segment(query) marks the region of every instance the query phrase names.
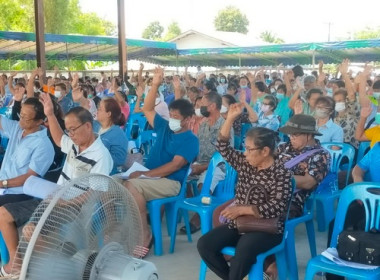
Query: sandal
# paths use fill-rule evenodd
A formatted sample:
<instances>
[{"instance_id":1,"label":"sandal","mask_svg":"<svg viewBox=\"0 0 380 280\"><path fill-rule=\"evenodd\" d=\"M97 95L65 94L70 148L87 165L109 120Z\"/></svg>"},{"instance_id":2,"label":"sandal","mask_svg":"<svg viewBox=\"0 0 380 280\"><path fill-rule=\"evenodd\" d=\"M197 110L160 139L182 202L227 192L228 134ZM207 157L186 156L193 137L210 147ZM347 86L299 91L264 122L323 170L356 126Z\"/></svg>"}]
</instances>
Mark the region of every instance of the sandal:
<instances>
[{"instance_id":1,"label":"sandal","mask_svg":"<svg viewBox=\"0 0 380 280\"><path fill-rule=\"evenodd\" d=\"M147 247L142 246L138 245L137 245L133 251L133 255L134 257L143 259L144 258L147 256L153 244L153 237L152 237Z\"/></svg>"},{"instance_id":2,"label":"sandal","mask_svg":"<svg viewBox=\"0 0 380 280\"><path fill-rule=\"evenodd\" d=\"M192 223L190 223L190 233L192 234L200 230L201 228L199 225L198 227L196 226ZM187 226L184 226L180 228L180 233L185 234L187 234L186 227Z\"/></svg>"},{"instance_id":3,"label":"sandal","mask_svg":"<svg viewBox=\"0 0 380 280\"><path fill-rule=\"evenodd\" d=\"M1 266L0 271L0 279L18 279L19 277L19 275L14 275L10 273L5 272L4 268L5 267Z\"/></svg>"}]
</instances>

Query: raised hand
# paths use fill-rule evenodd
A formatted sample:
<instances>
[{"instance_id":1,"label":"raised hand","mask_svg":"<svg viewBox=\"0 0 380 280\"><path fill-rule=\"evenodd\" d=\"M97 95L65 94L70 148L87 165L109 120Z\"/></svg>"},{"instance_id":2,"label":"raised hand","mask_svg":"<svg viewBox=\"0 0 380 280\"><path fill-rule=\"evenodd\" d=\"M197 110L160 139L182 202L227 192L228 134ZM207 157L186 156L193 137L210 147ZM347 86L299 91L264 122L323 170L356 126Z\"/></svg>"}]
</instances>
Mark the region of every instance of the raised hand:
<instances>
[{"instance_id":1,"label":"raised hand","mask_svg":"<svg viewBox=\"0 0 380 280\"><path fill-rule=\"evenodd\" d=\"M246 91L245 89L241 89L240 94L239 101L243 104L245 105L246 103Z\"/></svg>"},{"instance_id":2,"label":"raised hand","mask_svg":"<svg viewBox=\"0 0 380 280\"><path fill-rule=\"evenodd\" d=\"M10 74L10 78L11 76L12 78L16 76L18 73L19 72L13 72Z\"/></svg>"},{"instance_id":3,"label":"raised hand","mask_svg":"<svg viewBox=\"0 0 380 280\"><path fill-rule=\"evenodd\" d=\"M12 93L15 100L18 101L22 101L23 98L25 93L25 88L23 87L19 87L19 89L18 90L14 90Z\"/></svg>"},{"instance_id":4,"label":"raised hand","mask_svg":"<svg viewBox=\"0 0 380 280\"><path fill-rule=\"evenodd\" d=\"M78 86L79 77L78 73L74 73L73 77L72 84L71 84L73 89L77 88L79 85Z\"/></svg>"},{"instance_id":5,"label":"raised hand","mask_svg":"<svg viewBox=\"0 0 380 280\"><path fill-rule=\"evenodd\" d=\"M140 68L138 68L142 71L144 68L144 64L142 63L140 63Z\"/></svg>"},{"instance_id":6,"label":"raised hand","mask_svg":"<svg viewBox=\"0 0 380 280\"><path fill-rule=\"evenodd\" d=\"M164 74L164 69L160 67L156 67L154 71L154 77L153 75L152 85L156 85L158 88L162 82Z\"/></svg>"},{"instance_id":7,"label":"raised hand","mask_svg":"<svg viewBox=\"0 0 380 280\"><path fill-rule=\"evenodd\" d=\"M348 73L349 61L348 59L344 59L340 65L339 66L339 72L343 75Z\"/></svg>"},{"instance_id":8,"label":"raised hand","mask_svg":"<svg viewBox=\"0 0 380 280\"><path fill-rule=\"evenodd\" d=\"M45 93L41 93L40 98L41 101L44 107L44 113L47 117L55 115L54 114L54 109L53 104L51 100L50 94Z\"/></svg>"},{"instance_id":9,"label":"raised hand","mask_svg":"<svg viewBox=\"0 0 380 280\"><path fill-rule=\"evenodd\" d=\"M246 75L252 87L253 82L254 84L255 75L250 72L247 72Z\"/></svg>"},{"instance_id":10,"label":"raised hand","mask_svg":"<svg viewBox=\"0 0 380 280\"><path fill-rule=\"evenodd\" d=\"M233 121L237 119L239 115L243 112L244 105L240 103L234 103L236 104L231 104L229 107L228 114L227 112L227 117L226 119Z\"/></svg>"},{"instance_id":11,"label":"raised hand","mask_svg":"<svg viewBox=\"0 0 380 280\"><path fill-rule=\"evenodd\" d=\"M37 68L37 73L39 77L42 77L44 73L42 68L40 67Z\"/></svg>"},{"instance_id":12,"label":"raised hand","mask_svg":"<svg viewBox=\"0 0 380 280\"><path fill-rule=\"evenodd\" d=\"M174 75L173 78L173 85L174 89L180 90L181 86L181 83L179 77L176 75Z\"/></svg>"},{"instance_id":13,"label":"raised hand","mask_svg":"<svg viewBox=\"0 0 380 280\"><path fill-rule=\"evenodd\" d=\"M321 72L318 77L318 82L320 83L324 82L326 78L326 74L323 72Z\"/></svg>"},{"instance_id":14,"label":"raised hand","mask_svg":"<svg viewBox=\"0 0 380 280\"><path fill-rule=\"evenodd\" d=\"M298 99L295 103L294 108L294 112L295 116L296 114L300 114L303 113L303 104L302 100Z\"/></svg>"},{"instance_id":15,"label":"raised hand","mask_svg":"<svg viewBox=\"0 0 380 280\"><path fill-rule=\"evenodd\" d=\"M143 96L144 90L141 86L138 86L136 89L136 95L141 98Z\"/></svg>"}]
</instances>

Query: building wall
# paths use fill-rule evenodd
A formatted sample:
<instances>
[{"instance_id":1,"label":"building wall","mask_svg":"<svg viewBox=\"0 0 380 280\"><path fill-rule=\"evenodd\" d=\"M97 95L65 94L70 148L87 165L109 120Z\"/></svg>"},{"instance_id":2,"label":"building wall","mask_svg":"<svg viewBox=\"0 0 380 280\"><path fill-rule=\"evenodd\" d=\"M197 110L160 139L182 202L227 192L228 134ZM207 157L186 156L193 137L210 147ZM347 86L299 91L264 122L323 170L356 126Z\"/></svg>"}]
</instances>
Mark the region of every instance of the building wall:
<instances>
[{"instance_id":1,"label":"building wall","mask_svg":"<svg viewBox=\"0 0 380 280\"><path fill-rule=\"evenodd\" d=\"M172 41L177 44L177 49L186 49L205 48L216 48L225 47L228 45L223 44L218 40L214 40L211 38L200 36L197 34L192 34L190 35L175 41Z\"/></svg>"}]
</instances>

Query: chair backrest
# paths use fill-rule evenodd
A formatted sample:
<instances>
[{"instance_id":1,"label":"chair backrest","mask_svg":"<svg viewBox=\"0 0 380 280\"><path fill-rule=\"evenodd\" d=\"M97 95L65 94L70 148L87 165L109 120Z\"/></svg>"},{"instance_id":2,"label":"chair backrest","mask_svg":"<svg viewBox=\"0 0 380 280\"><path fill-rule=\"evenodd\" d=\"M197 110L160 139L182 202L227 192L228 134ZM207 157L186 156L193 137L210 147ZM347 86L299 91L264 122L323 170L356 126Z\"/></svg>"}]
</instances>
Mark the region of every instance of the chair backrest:
<instances>
[{"instance_id":1,"label":"chair backrest","mask_svg":"<svg viewBox=\"0 0 380 280\"><path fill-rule=\"evenodd\" d=\"M235 170L225 161L219 152L215 152L211 159L210 163L209 163L205 178L200 195L203 196L210 196L210 189L215 168L219 165L223 163L225 164L225 179L218 184L215 190L214 195L219 197L223 197L230 198L234 195L235 184L237 175Z\"/></svg>"},{"instance_id":2,"label":"chair backrest","mask_svg":"<svg viewBox=\"0 0 380 280\"><path fill-rule=\"evenodd\" d=\"M147 120L144 114L142 113L135 113L131 114L128 120L126 127L126 134L128 138L128 139L132 139L131 134L132 129L133 125L137 122L138 126L138 131L139 133L144 129L147 122Z\"/></svg>"},{"instance_id":3,"label":"chair backrest","mask_svg":"<svg viewBox=\"0 0 380 280\"><path fill-rule=\"evenodd\" d=\"M343 189L339 200L334 227L333 233L331 241L330 247L336 247L337 243L337 238L339 234L344 228L347 211L350 205L354 201L359 200L363 202L363 206L365 210L366 219L365 230L366 231L373 229L380 230L380 183L366 182L352 184Z\"/></svg>"},{"instance_id":4,"label":"chair backrest","mask_svg":"<svg viewBox=\"0 0 380 280\"><path fill-rule=\"evenodd\" d=\"M187 171L183 181L181 182L181 186L179 194L177 196L180 198L185 198L185 196L187 188L187 178L190 174L192 170L191 171L191 167L189 167Z\"/></svg>"},{"instance_id":5,"label":"chair backrest","mask_svg":"<svg viewBox=\"0 0 380 280\"><path fill-rule=\"evenodd\" d=\"M329 152L331 157L330 166L330 172L334 173L338 173L339 172L339 168L343 158L346 157L348 160L348 169L349 171L352 167L354 162L355 153L355 149L349 144L345 143L331 142L326 142L328 143L322 143L321 146ZM338 146L341 149L337 149Z\"/></svg>"},{"instance_id":6,"label":"chair backrest","mask_svg":"<svg viewBox=\"0 0 380 280\"><path fill-rule=\"evenodd\" d=\"M370 141L363 141L365 142L361 142L359 146L357 159L357 163L360 162L360 161L364 156L370 149Z\"/></svg>"}]
</instances>

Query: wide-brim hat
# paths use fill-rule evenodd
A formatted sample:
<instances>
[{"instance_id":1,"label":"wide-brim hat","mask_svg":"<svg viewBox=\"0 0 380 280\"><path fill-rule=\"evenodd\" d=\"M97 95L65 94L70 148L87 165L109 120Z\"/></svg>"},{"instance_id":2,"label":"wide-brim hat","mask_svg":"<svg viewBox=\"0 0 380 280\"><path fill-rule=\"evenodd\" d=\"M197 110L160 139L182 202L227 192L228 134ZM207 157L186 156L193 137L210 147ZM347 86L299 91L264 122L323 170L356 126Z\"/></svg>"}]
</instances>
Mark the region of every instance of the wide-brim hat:
<instances>
[{"instance_id":1,"label":"wide-brim hat","mask_svg":"<svg viewBox=\"0 0 380 280\"><path fill-rule=\"evenodd\" d=\"M319 136L323 135L321 133L317 131L316 124L316 120L312 116L301 114L297 114L290 118L288 122L284 126L279 129L279 131L285 134L291 134L300 133L311 134Z\"/></svg>"}]
</instances>

